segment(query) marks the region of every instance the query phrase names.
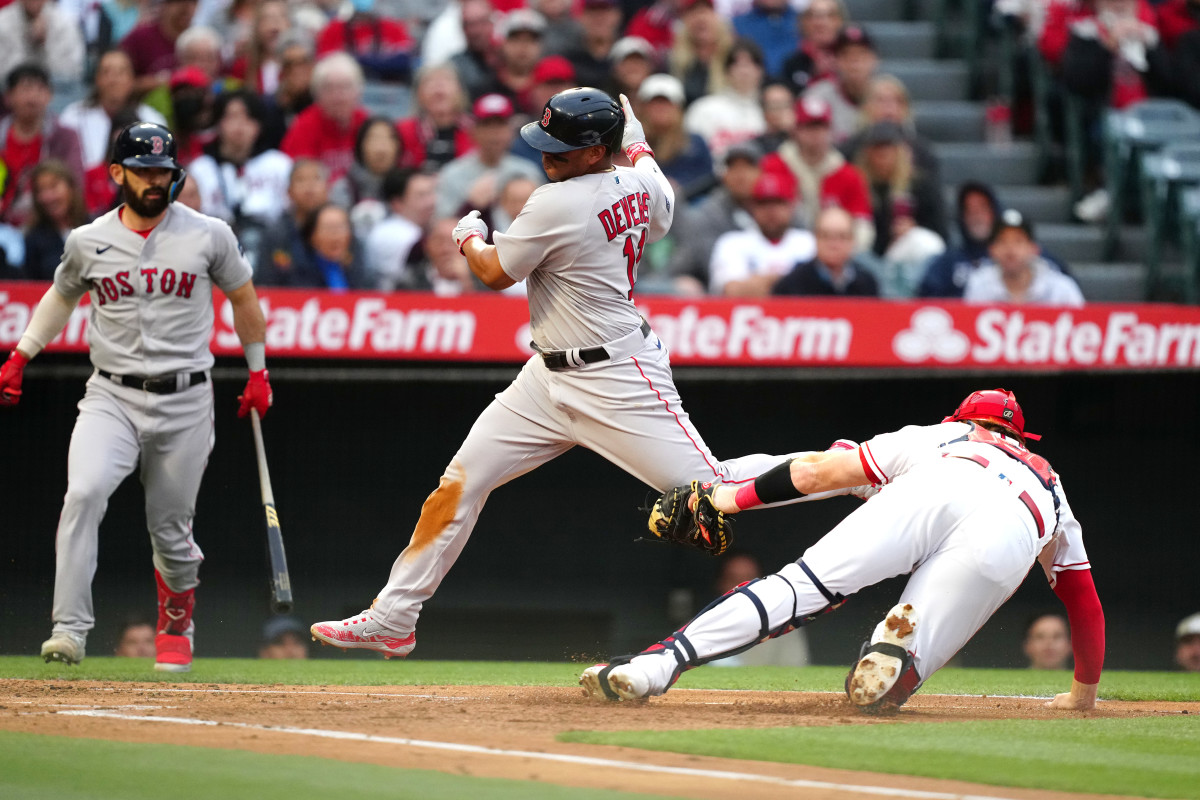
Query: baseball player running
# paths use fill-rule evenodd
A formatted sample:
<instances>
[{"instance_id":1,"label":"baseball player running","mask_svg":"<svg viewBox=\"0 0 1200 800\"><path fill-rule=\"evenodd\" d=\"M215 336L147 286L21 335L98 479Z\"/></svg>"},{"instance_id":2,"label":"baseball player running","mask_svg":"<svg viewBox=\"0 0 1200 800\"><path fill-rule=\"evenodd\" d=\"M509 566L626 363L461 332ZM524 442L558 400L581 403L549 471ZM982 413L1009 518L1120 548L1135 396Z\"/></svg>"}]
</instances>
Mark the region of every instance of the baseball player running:
<instances>
[{"instance_id":1,"label":"baseball player running","mask_svg":"<svg viewBox=\"0 0 1200 800\"><path fill-rule=\"evenodd\" d=\"M1051 708L1083 710L1094 707L1103 661L1104 620L1078 524L1059 479L1046 460L1026 449L1025 440L1041 438L1024 430L1024 415L1013 393L1001 389L973 392L939 425L909 427L825 452L805 454L739 487L702 488L693 499L698 519L818 492L870 483L879 492L790 564L771 576L748 582L720 597L673 635L639 653L586 669L580 679L587 695L601 699L632 699L664 694L684 670L748 649L762 641L786 633L841 604L859 589L897 575L912 573L898 603L877 626L844 686L851 702L867 709L896 708L959 650L1018 587L1036 559L1068 611L1076 667L1071 689L1047 703Z\"/></svg>"},{"instance_id":2,"label":"baseball player running","mask_svg":"<svg viewBox=\"0 0 1200 800\"><path fill-rule=\"evenodd\" d=\"M624 96L620 104L593 87L559 92L548 101L540 119L521 128L522 139L541 151L543 167L551 182L536 190L505 234L495 233L493 246L485 243L488 231L476 210L461 219L452 236L475 274L490 288L500 291L523 279L527 283L534 353L513 383L484 410L424 504L409 544L394 562L388 582L370 608L355 617L312 625L313 638L338 647L376 650L388 657L405 656L414 649L417 617L461 552L491 491L578 445L586 446L658 490L691 480L746 480L783 460L781 456L755 455L722 462L714 457L682 408L672 377L667 350L638 312L632 298L644 246L664 236L672 221L674 197ZM621 147L634 167L614 167L611 156Z\"/></svg>"},{"instance_id":3,"label":"baseball player running","mask_svg":"<svg viewBox=\"0 0 1200 800\"><path fill-rule=\"evenodd\" d=\"M251 280L251 269L229 225L171 202L186 177L176 160L176 141L167 127L138 122L122 130L114 141L109 173L122 190L122 206L71 232L53 282L36 309L23 336L0 370L0 398L7 406L19 402L24 366L61 331L83 294L91 292L88 341L95 372L88 381L71 440L68 461L68 486L57 532L52 636L40 648L43 658L77 665L85 656L86 636L95 623L90 585L97 565L97 531L111 494L139 462L158 593L155 669L172 672L188 672L192 663L194 594L203 555L191 536L195 502L203 472L214 441L210 343L214 314L212 289L215 284L231 301L235 328L243 344L250 375L240 400L239 417L254 409L263 416L273 400L265 364L265 323Z\"/></svg>"}]
</instances>

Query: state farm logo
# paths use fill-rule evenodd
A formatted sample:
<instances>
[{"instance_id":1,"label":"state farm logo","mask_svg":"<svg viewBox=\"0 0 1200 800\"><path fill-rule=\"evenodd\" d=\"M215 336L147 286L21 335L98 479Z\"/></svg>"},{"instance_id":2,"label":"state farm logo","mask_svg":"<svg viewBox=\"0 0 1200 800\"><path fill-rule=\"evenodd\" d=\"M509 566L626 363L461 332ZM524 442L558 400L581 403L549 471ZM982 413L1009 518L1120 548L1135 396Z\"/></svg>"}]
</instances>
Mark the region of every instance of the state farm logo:
<instances>
[{"instance_id":1,"label":"state farm logo","mask_svg":"<svg viewBox=\"0 0 1200 800\"><path fill-rule=\"evenodd\" d=\"M902 360L911 363L921 362L932 358L945 363L961 362L968 354L971 342L968 336L955 328L952 315L944 309L936 307L926 307L915 311L910 319L910 327L897 333L893 339L892 345L894 354Z\"/></svg>"}]
</instances>

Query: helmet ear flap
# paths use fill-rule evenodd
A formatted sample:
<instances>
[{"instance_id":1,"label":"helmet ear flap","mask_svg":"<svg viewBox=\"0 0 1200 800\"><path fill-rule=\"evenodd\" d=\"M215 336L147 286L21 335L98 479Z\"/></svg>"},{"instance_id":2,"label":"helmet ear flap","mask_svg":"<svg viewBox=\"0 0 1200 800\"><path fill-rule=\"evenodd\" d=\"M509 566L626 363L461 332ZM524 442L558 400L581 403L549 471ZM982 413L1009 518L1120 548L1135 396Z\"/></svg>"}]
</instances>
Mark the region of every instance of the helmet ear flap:
<instances>
[{"instance_id":1,"label":"helmet ear flap","mask_svg":"<svg viewBox=\"0 0 1200 800\"><path fill-rule=\"evenodd\" d=\"M173 202L177 200L179 195L187 180L187 174L186 170L182 168L178 168L173 172L172 181L168 191L168 201Z\"/></svg>"}]
</instances>

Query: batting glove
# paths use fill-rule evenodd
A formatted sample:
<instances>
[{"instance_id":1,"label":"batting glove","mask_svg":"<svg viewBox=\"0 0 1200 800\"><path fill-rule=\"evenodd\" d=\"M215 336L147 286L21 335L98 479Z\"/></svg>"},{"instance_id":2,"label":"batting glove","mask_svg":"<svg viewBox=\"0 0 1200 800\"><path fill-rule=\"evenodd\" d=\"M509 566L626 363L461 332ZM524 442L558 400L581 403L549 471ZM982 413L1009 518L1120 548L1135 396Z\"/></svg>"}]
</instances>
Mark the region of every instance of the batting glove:
<instances>
[{"instance_id":1,"label":"batting glove","mask_svg":"<svg viewBox=\"0 0 1200 800\"><path fill-rule=\"evenodd\" d=\"M243 392L238 398L240 404L238 412L238 418L246 417L252 409L256 410L261 420L265 416L268 409L273 403L273 393L269 383L268 370L250 371L248 380Z\"/></svg>"},{"instance_id":2,"label":"batting glove","mask_svg":"<svg viewBox=\"0 0 1200 800\"><path fill-rule=\"evenodd\" d=\"M486 241L488 227L480 218L482 213L478 210L473 210L459 220L452 232L452 237L460 252L465 255L463 246L467 240L477 236Z\"/></svg>"},{"instance_id":3,"label":"batting glove","mask_svg":"<svg viewBox=\"0 0 1200 800\"><path fill-rule=\"evenodd\" d=\"M15 349L10 354L8 359L0 368L0 405L15 405L19 402L23 377L23 370L29 359Z\"/></svg>"},{"instance_id":4,"label":"batting glove","mask_svg":"<svg viewBox=\"0 0 1200 800\"><path fill-rule=\"evenodd\" d=\"M636 156L645 153L653 157L653 152L646 141L646 136L642 125L635 115L626 95L620 93L619 97L625 120L621 144L627 158L632 164Z\"/></svg>"}]
</instances>

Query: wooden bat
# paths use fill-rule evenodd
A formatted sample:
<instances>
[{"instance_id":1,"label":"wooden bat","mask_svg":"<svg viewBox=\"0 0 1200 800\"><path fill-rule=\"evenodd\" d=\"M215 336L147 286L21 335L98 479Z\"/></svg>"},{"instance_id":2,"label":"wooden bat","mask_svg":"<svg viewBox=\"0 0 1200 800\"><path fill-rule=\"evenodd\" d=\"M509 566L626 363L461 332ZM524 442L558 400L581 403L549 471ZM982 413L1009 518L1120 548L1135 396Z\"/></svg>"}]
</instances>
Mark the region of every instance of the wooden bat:
<instances>
[{"instance_id":1,"label":"wooden bat","mask_svg":"<svg viewBox=\"0 0 1200 800\"><path fill-rule=\"evenodd\" d=\"M275 508L258 411L251 408L250 415L256 450L262 500L265 514L267 539L270 567L270 582L272 598L272 610L278 614L290 613L293 605L293 599L283 540L278 515Z\"/></svg>"}]
</instances>

